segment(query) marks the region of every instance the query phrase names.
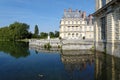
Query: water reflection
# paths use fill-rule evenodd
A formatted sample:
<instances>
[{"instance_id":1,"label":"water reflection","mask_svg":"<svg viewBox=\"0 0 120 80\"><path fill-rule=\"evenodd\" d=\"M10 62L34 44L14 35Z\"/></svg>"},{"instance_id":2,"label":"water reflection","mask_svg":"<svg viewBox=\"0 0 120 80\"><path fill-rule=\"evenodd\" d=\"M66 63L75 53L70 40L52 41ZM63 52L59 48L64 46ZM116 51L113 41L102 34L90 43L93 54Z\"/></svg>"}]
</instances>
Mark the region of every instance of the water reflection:
<instances>
[{"instance_id":1,"label":"water reflection","mask_svg":"<svg viewBox=\"0 0 120 80\"><path fill-rule=\"evenodd\" d=\"M96 60L95 58L96 64L95 63L96 67L95 72L96 76L96 80L120 80L120 58L114 57L110 55L99 53L101 52L97 52L96 55Z\"/></svg>"},{"instance_id":2,"label":"water reflection","mask_svg":"<svg viewBox=\"0 0 120 80\"><path fill-rule=\"evenodd\" d=\"M16 58L24 57L28 57L26 56L30 55L28 43L22 42L11 42L7 41L7 42L2 41L1 43L0 41L0 51L10 55Z\"/></svg>"},{"instance_id":3,"label":"water reflection","mask_svg":"<svg viewBox=\"0 0 120 80\"><path fill-rule=\"evenodd\" d=\"M18 42L0 42L0 53L1 55L3 53L8 54L16 58L21 58L19 59L14 59L11 57L7 55L1 56L0 59L0 80L41 80L120 80L120 58L114 57L110 55L105 54L98 52L84 51L63 51L60 53L58 53L54 51L55 49L52 51L47 51L38 47L38 48L35 47L34 49L32 46L33 51L29 46L28 48L28 43ZM39 75L44 75L43 79L42 77L41 79ZM19 57L24 57L24 59L22 58ZM29 56L29 57L26 56L30 55Z\"/></svg>"},{"instance_id":4,"label":"water reflection","mask_svg":"<svg viewBox=\"0 0 120 80\"><path fill-rule=\"evenodd\" d=\"M66 71L68 75L71 80L76 80L80 79L85 80L120 80L120 58L116 57L114 57L110 55L104 53L98 52L94 51L96 52L86 51L62 51L61 55L60 53L62 63L64 64L64 68Z\"/></svg>"},{"instance_id":5,"label":"water reflection","mask_svg":"<svg viewBox=\"0 0 120 80\"><path fill-rule=\"evenodd\" d=\"M61 55L61 59L63 64L64 64L65 69L68 74L70 78L70 80L94 80L94 54L92 52L88 51L63 51Z\"/></svg>"}]
</instances>

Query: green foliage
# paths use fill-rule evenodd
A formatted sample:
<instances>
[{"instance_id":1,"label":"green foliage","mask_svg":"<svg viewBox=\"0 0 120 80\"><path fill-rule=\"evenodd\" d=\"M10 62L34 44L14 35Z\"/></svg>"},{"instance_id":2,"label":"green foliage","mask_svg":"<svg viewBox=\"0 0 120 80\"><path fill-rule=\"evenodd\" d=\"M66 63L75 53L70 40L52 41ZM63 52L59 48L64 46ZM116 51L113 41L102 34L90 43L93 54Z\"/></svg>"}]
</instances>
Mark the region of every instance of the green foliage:
<instances>
[{"instance_id":1,"label":"green foliage","mask_svg":"<svg viewBox=\"0 0 120 80\"><path fill-rule=\"evenodd\" d=\"M9 28L7 27L3 27L5 28L0 28L0 40L8 40L9 37L10 39Z\"/></svg>"},{"instance_id":2,"label":"green foliage","mask_svg":"<svg viewBox=\"0 0 120 80\"><path fill-rule=\"evenodd\" d=\"M58 44L58 48L61 48L60 44L59 46Z\"/></svg>"},{"instance_id":3,"label":"green foliage","mask_svg":"<svg viewBox=\"0 0 120 80\"><path fill-rule=\"evenodd\" d=\"M6 52L5 53L10 55L16 58L24 57L28 57L26 56L30 55L30 53L28 49L29 49L29 44L28 43L20 42L15 42L7 41L3 41L1 42L0 40L0 51Z\"/></svg>"},{"instance_id":4,"label":"green foliage","mask_svg":"<svg viewBox=\"0 0 120 80\"><path fill-rule=\"evenodd\" d=\"M35 25L34 34L36 35L40 34L39 33L38 25Z\"/></svg>"},{"instance_id":5,"label":"green foliage","mask_svg":"<svg viewBox=\"0 0 120 80\"><path fill-rule=\"evenodd\" d=\"M33 34L32 33L32 38L39 38L41 36Z\"/></svg>"},{"instance_id":6,"label":"green foliage","mask_svg":"<svg viewBox=\"0 0 120 80\"><path fill-rule=\"evenodd\" d=\"M55 38L59 37L59 31L54 31L56 32L49 32L50 39L51 38ZM48 37L48 33L42 32L40 34L40 38L44 39Z\"/></svg>"},{"instance_id":7,"label":"green foliage","mask_svg":"<svg viewBox=\"0 0 120 80\"><path fill-rule=\"evenodd\" d=\"M54 38L54 36L55 36L53 32L49 32L49 34L50 38Z\"/></svg>"},{"instance_id":8,"label":"green foliage","mask_svg":"<svg viewBox=\"0 0 120 80\"><path fill-rule=\"evenodd\" d=\"M89 50L94 51L95 49L95 47L93 45L92 48Z\"/></svg>"},{"instance_id":9,"label":"green foliage","mask_svg":"<svg viewBox=\"0 0 120 80\"><path fill-rule=\"evenodd\" d=\"M55 31L55 35L53 36L58 37L59 37L59 31Z\"/></svg>"},{"instance_id":10,"label":"green foliage","mask_svg":"<svg viewBox=\"0 0 120 80\"><path fill-rule=\"evenodd\" d=\"M16 22L12 24L11 24L7 27L0 28L0 40L4 40L2 41L7 40L13 40L11 41L16 40L22 39L29 38L31 37L31 33L29 32L28 31L29 27L30 26L25 23L22 23Z\"/></svg>"},{"instance_id":11,"label":"green foliage","mask_svg":"<svg viewBox=\"0 0 120 80\"><path fill-rule=\"evenodd\" d=\"M48 34L49 33L41 32L40 34L40 38L44 38L43 39L47 38Z\"/></svg>"},{"instance_id":12,"label":"green foliage","mask_svg":"<svg viewBox=\"0 0 120 80\"><path fill-rule=\"evenodd\" d=\"M49 44L51 43L48 43L44 45L44 48L48 50L50 50L51 47L53 47Z\"/></svg>"},{"instance_id":13,"label":"green foliage","mask_svg":"<svg viewBox=\"0 0 120 80\"><path fill-rule=\"evenodd\" d=\"M59 37L60 40L63 38Z\"/></svg>"},{"instance_id":14,"label":"green foliage","mask_svg":"<svg viewBox=\"0 0 120 80\"><path fill-rule=\"evenodd\" d=\"M25 23L15 22L12 24L11 24L8 26L1 28L0 29L0 41L13 41L23 39L30 38L28 39L33 38L39 38L46 39L48 37L48 33L44 32L41 32L39 36L39 30L37 25L35 25L35 27L34 34L28 31L29 29L29 25ZM59 31L54 31L56 32L49 32L50 38L55 38L59 37Z\"/></svg>"},{"instance_id":15,"label":"green foliage","mask_svg":"<svg viewBox=\"0 0 120 80\"><path fill-rule=\"evenodd\" d=\"M55 38L59 37L59 31L54 31L56 32L49 32L50 38Z\"/></svg>"},{"instance_id":16,"label":"green foliage","mask_svg":"<svg viewBox=\"0 0 120 80\"><path fill-rule=\"evenodd\" d=\"M85 36L84 35L83 40L85 40Z\"/></svg>"}]
</instances>

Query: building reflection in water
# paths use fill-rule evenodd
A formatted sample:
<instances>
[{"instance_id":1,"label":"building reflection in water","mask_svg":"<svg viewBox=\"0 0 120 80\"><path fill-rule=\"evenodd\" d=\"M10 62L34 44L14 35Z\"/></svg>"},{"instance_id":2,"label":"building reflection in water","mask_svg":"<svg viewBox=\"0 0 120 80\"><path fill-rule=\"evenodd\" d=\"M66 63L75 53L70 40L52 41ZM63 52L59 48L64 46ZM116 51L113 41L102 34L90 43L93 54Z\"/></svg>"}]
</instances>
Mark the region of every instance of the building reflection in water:
<instances>
[{"instance_id":1,"label":"building reflection in water","mask_svg":"<svg viewBox=\"0 0 120 80\"><path fill-rule=\"evenodd\" d=\"M67 76L69 79L70 80L120 80L120 58L119 56L115 57L108 54L103 53L99 52L83 51L62 51L60 55L61 56L61 60L64 65L64 68L66 72Z\"/></svg>"},{"instance_id":2,"label":"building reflection in water","mask_svg":"<svg viewBox=\"0 0 120 80\"><path fill-rule=\"evenodd\" d=\"M66 71L71 80L120 80L120 59L119 57L115 57L107 54L98 52L82 51L63 51L61 54L61 60L64 65Z\"/></svg>"},{"instance_id":3,"label":"building reflection in water","mask_svg":"<svg viewBox=\"0 0 120 80\"><path fill-rule=\"evenodd\" d=\"M70 80L94 80L94 54L92 52L88 51L62 51L61 56L62 64L63 62L66 72L67 72L69 77L70 77Z\"/></svg>"},{"instance_id":4,"label":"building reflection in water","mask_svg":"<svg viewBox=\"0 0 120 80\"><path fill-rule=\"evenodd\" d=\"M96 80L120 80L120 58L115 57L110 55L104 54L100 54L102 53L97 52L95 58L96 56L95 63L96 67L95 68Z\"/></svg>"}]
</instances>

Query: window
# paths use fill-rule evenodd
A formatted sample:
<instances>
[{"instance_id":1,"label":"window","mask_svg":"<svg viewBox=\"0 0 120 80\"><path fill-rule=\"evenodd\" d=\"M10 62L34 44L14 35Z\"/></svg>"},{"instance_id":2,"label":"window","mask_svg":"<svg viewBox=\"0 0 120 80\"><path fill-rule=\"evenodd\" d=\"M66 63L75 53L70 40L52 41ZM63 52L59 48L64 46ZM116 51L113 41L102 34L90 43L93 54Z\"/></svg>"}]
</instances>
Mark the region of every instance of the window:
<instances>
[{"instance_id":1,"label":"window","mask_svg":"<svg viewBox=\"0 0 120 80\"><path fill-rule=\"evenodd\" d=\"M74 21L72 21L72 24L74 24Z\"/></svg>"},{"instance_id":2,"label":"window","mask_svg":"<svg viewBox=\"0 0 120 80\"><path fill-rule=\"evenodd\" d=\"M74 28L74 26L72 26L72 31Z\"/></svg>"},{"instance_id":3,"label":"window","mask_svg":"<svg viewBox=\"0 0 120 80\"><path fill-rule=\"evenodd\" d=\"M68 21L68 24L70 24L70 21Z\"/></svg>"},{"instance_id":4,"label":"window","mask_svg":"<svg viewBox=\"0 0 120 80\"><path fill-rule=\"evenodd\" d=\"M76 24L78 24L78 21L76 21Z\"/></svg>"},{"instance_id":5,"label":"window","mask_svg":"<svg viewBox=\"0 0 120 80\"><path fill-rule=\"evenodd\" d=\"M72 33L72 37L74 37L74 33Z\"/></svg>"},{"instance_id":6,"label":"window","mask_svg":"<svg viewBox=\"0 0 120 80\"><path fill-rule=\"evenodd\" d=\"M91 35L88 36L91 37Z\"/></svg>"},{"instance_id":7,"label":"window","mask_svg":"<svg viewBox=\"0 0 120 80\"><path fill-rule=\"evenodd\" d=\"M70 36L70 33L68 33L68 36Z\"/></svg>"},{"instance_id":8,"label":"window","mask_svg":"<svg viewBox=\"0 0 120 80\"><path fill-rule=\"evenodd\" d=\"M106 3L106 0L102 0L102 5L103 7Z\"/></svg>"},{"instance_id":9,"label":"window","mask_svg":"<svg viewBox=\"0 0 120 80\"><path fill-rule=\"evenodd\" d=\"M114 14L115 22L115 36L116 40L120 40L120 9L119 9L117 10L116 11Z\"/></svg>"},{"instance_id":10,"label":"window","mask_svg":"<svg viewBox=\"0 0 120 80\"><path fill-rule=\"evenodd\" d=\"M89 31L93 31L91 29L91 25L89 28L90 28Z\"/></svg>"},{"instance_id":11,"label":"window","mask_svg":"<svg viewBox=\"0 0 120 80\"><path fill-rule=\"evenodd\" d=\"M80 31L82 31L82 26L80 26Z\"/></svg>"},{"instance_id":12,"label":"window","mask_svg":"<svg viewBox=\"0 0 120 80\"><path fill-rule=\"evenodd\" d=\"M82 37L82 34L80 34L80 37Z\"/></svg>"},{"instance_id":13,"label":"window","mask_svg":"<svg viewBox=\"0 0 120 80\"><path fill-rule=\"evenodd\" d=\"M103 17L101 19L101 39L106 40L106 19L107 18Z\"/></svg>"},{"instance_id":14,"label":"window","mask_svg":"<svg viewBox=\"0 0 120 80\"><path fill-rule=\"evenodd\" d=\"M76 33L76 37L78 37L78 33Z\"/></svg>"},{"instance_id":15,"label":"window","mask_svg":"<svg viewBox=\"0 0 120 80\"><path fill-rule=\"evenodd\" d=\"M68 26L68 32L70 30L70 26Z\"/></svg>"}]
</instances>

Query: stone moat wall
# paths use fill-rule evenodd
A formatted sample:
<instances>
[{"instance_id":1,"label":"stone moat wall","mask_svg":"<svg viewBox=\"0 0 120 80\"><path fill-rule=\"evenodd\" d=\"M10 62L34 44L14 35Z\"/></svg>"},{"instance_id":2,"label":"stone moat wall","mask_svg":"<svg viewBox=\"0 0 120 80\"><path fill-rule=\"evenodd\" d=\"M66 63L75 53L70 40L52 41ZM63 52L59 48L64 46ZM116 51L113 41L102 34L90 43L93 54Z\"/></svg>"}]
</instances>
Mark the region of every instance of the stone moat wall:
<instances>
[{"instance_id":1,"label":"stone moat wall","mask_svg":"<svg viewBox=\"0 0 120 80\"><path fill-rule=\"evenodd\" d=\"M96 49L97 51L106 52L108 54L113 55L117 57L120 57L120 42L114 42L116 43L109 42L105 43L101 42L97 42L96 45Z\"/></svg>"},{"instance_id":2,"label":"stone moat wall","mask_svg":"<svg viewBox=\"0 0 120 80\"><path fill-rule=\"evenodd\" d=\"M78 40L66 40L52 39L49 40L45 39L38 40L34 39L30 40L29 41L29 46L35 46L44 48L44 45L48 43L50 44L52 48L59 48L59 47L63 49L61 50L87 50L91 49L94 45L93 41L91 42L92 41Z\"/></svg>"},{"instance_id":3,"label":"stone moat wall","mask_svg":"<svg viewBox=\"0 0 120 80\"><path fill-rule=\"evenodd\" d=\"M42 39L38 40L39 39L33 39L29 40L29 45L32 46L45 47L43 46L49 43L52 47L56 47L61 46L60 40L57 38L55 39L48 39L50 40L46 39Z\"/></svg>"}]
</instances>

